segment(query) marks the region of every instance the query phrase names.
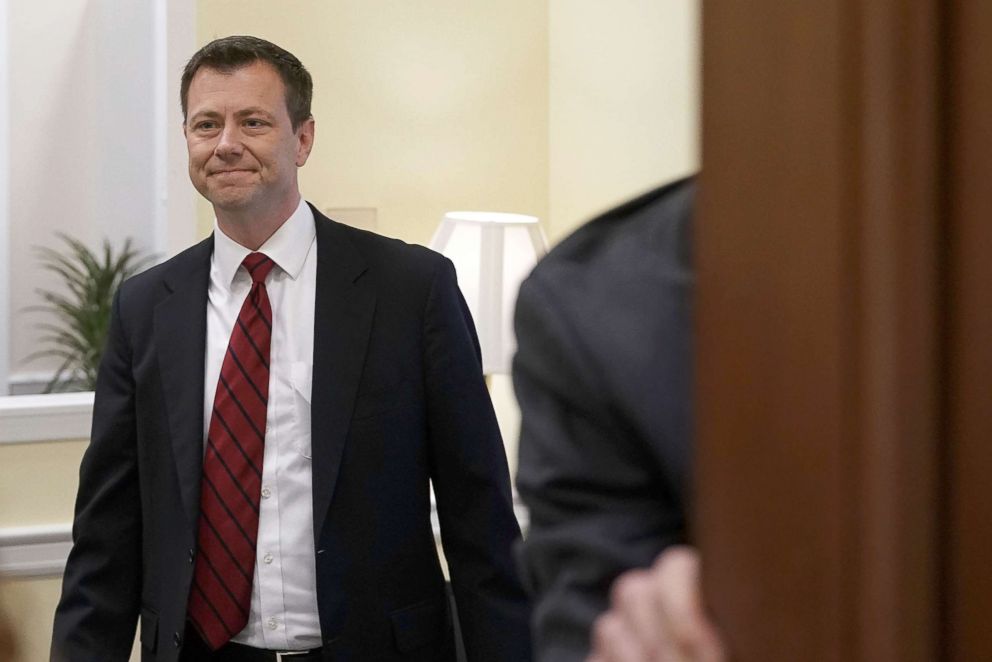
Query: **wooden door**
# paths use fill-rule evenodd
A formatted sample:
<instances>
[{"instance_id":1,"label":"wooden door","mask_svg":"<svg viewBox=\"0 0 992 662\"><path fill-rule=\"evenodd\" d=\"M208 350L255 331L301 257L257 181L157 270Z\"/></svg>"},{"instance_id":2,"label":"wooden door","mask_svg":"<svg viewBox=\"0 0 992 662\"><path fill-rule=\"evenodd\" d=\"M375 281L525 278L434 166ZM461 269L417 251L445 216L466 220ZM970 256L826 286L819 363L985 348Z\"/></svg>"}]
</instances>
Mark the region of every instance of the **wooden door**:
<instances>
[{"instance_id":1,"label":"wooden door","mask_svg":"<svg viewBox=\"0 0 992 662\"><path fill-rule=\"evenodd\" d=\"M708 2L703 7L703 170L697 227L697 539L703 552L707 594L739 660L909 662L992 659L992 574L982 554L992 523L987 484L992 475L992 214L992 4L978 2L817 0L760 0L753 2Z\"/></svg>"}]
</instances>

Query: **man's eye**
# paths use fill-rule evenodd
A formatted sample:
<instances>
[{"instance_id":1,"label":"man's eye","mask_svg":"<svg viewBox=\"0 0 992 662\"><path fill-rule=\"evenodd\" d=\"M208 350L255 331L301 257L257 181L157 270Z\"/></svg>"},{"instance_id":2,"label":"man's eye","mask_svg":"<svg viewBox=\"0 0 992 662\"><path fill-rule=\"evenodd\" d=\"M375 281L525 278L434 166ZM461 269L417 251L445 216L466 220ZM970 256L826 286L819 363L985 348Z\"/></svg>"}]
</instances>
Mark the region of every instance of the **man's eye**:
<instances>
[{"instance_id":1,"label":"man's eye","mask_svg":"<svg viewBox=\"0 0 992 662\"><path fill-rule=\"evenodd\" d=\"M212 130L216 128L216 123L212 121L205 121L197 123L193 128L198 131L205 131Z\"/></svg>"},{"instance_id":2,"label":"man's eye","mask_svg":"<svg viewBox=\"0 0 992 662\"><path fill-rule=\"evenodd\" d=\"M265 122L261 120L257 119L248 119L245 123L246 126L250 128L260 128L265 126Z\"/></svg>"}]
</instances>

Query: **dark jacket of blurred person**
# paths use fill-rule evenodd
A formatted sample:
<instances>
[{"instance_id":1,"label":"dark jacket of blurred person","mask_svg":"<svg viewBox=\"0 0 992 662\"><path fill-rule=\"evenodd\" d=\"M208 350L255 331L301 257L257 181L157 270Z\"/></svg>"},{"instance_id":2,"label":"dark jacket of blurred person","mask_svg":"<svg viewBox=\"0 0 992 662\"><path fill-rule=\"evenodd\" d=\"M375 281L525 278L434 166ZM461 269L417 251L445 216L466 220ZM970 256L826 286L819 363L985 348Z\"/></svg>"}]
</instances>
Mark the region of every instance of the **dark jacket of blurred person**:
<instances>
[{"instance_id":1,"label":"dark jacket of blurred person","mask_svg":"<svg viewBox=\"0 0 992 662\"><path fill-rule=\"evenodd\" d=\"M514 384L522 413L517 489L530 511L530 531L521 548L521 566L536 598L533 622L536 659L548 662L583 660L588 653L590 629L597 616L607 608L611 582L626 569L649 566L664 548L685 540L685 499L691 432L691 213L695 187L694 179L685 179L652 191L593 220L563 241L539 264L520 289L515 320L519 349L514 362Z\"/></svg>"}]
</instances>

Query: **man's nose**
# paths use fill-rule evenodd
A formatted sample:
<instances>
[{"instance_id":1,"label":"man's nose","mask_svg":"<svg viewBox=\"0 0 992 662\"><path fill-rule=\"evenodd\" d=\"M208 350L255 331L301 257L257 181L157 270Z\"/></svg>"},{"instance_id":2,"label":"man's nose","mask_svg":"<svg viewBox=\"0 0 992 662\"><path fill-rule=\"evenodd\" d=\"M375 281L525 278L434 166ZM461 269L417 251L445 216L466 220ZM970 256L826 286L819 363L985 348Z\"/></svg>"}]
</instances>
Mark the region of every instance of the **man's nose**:
<instances>
[{"instance_id":1,"label":"man's nose","mask_svg":"<svg viewBox=\"0 0 992 662\"><path fill-rule=\"evenodd\" d=\"M243 148L240 138L240 134L236 123L227 123L221 131L215 151L220 158L228 158L240 156Z\"/></svg>"}]
</instances>

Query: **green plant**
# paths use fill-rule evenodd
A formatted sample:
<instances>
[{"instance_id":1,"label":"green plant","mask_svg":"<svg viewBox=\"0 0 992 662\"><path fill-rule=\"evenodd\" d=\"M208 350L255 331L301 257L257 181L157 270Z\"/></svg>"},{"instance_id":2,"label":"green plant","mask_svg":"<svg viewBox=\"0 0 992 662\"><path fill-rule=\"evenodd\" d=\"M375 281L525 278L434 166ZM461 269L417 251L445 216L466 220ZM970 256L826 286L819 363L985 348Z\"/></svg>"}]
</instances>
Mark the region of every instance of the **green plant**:
<instances>
[{"instance_id":1,"label":"green plant","mask_svg":"<svg viewBox=\"0 0 992 662\"><path fill-rule=\"evenodd\" d=\"M126 239L119 252L115 252L108 239L103 241L101 252L92 252L79 240L60 232L58 236L68 246L65 254L49 247L35 247L42 268L58 275L64 288L59 291L40 289L35 290L46 304L29 309L55 315L55 323L40 323L36 326L45 333L40 340L48 346L27 358L58 357L62 362L45 388L46 393L69 390L76 385L88 390L95 389L97 372L107 333L114 294L123 281L143 268L152 260L152 256L144 256L133 247L130 239Z\"/></svg>"}]
</instances>

